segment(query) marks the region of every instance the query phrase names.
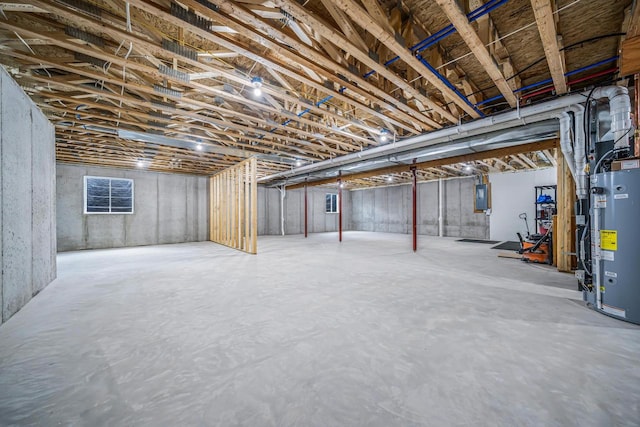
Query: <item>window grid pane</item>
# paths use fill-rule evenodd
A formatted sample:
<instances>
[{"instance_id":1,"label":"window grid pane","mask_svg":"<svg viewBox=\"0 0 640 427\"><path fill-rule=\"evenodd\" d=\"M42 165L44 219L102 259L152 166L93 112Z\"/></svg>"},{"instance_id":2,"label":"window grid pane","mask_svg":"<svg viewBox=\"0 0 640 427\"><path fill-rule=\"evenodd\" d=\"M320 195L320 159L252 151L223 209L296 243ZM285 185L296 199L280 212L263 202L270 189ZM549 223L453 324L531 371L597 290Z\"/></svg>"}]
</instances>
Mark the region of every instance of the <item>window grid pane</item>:
<instances>
[{"instance_id":1,"label":"window grid pane","mask_svg":"<svg viewBox=\"0 0 640 427\"><path fill-rule=\"evenodd\" d=\"M325 212L328 213L338 213L338 195L336 194L332 194L328 193L327 195L326 193L325 204Z\"/></svg>"},{"instance_id":2,"label":"window grid pane","mask_svg":"<svg viewBox=\"0 0 640 427\"><path fill-rule=\"evenodd\" d=\"M93 177L85 176L85 213L133 213L133 180L127 179Z\"/></svg>"}]
</instances>

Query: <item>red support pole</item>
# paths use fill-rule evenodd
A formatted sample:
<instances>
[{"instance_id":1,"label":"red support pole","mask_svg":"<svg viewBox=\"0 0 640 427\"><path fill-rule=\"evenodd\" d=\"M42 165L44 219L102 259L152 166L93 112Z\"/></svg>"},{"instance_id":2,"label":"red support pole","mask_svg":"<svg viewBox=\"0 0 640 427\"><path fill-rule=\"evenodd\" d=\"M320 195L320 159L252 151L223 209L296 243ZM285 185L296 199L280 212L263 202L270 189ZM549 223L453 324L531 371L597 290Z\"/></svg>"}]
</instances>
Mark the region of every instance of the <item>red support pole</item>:
<instances>
[{"instance_id":1,"label":"red support pole","mask_svg":"<svg viewBox=\"0 0 640 427\"><path fill-rule=\"evenodd\" d=\"M413 251L416 252L417 250L417 173L416 168L414 165L411 169L412 173L412 200L413 204L412 209L412 224L413 246ZM415 158L414 161L415 164Z\"/></svg>"},{"instance_id":2,"label":"red support pole","mask_svg":"<svg viewBox=\"0 0 640 427\"><path fill-rule=\"evenodd\" d=\"M304 235L306 239L308 236L308 204L307 185L306 180L305 178L304 195Z\"/></svg>"},{"instance_id":3,"label":"red support pole","mask_svg":"<svg viewBox=\"0 0 640 427\"><path fill-rule=\"evenodd\" d=\"M341 178L338 178L338 207L339 229L339 242L342 242L342 183Z\"/></svg>"}]
</instances>

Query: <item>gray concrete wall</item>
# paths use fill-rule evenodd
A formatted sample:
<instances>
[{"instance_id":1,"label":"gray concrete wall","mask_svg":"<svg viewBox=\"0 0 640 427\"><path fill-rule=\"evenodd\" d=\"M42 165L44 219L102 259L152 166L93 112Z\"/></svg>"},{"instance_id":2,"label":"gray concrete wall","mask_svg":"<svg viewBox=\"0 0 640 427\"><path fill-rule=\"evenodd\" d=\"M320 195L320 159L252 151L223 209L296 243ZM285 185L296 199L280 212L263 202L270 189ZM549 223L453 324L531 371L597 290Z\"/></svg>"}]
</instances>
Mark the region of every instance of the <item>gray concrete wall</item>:
<instances>
[{"instance_id":1,"label":"gray concrete wall","mask_svg":"<svg viewBox=\"0 0 640 427\"><path fill-rule=\"evenodd\" d=\"M0 323L6 321L56 277L55 202L55 139L53 126L6 72L0 66L0 206L0 263L1 267L0 282Z\"/></svg>"},{"instance_id":2,"label":"gray concrete wall","mask_svg":"<svg viewBox=\"0 0 640 427\"><path fill-rule=\"evenodd\" d=\"M200 241L208 240L208 177L159 173L140 170L129 170L99 167L70 165L57 163L57 190L56 195L58 219L57 239L59 251L64 251ZM84 214L84 175L134 179L134 214L91 215Z\"/></svg>"},{"instance_id":3,"label":"gray concrete wall","mask_svg":"<svg viewBox=\"0 0 640 427\"><path fill-rule=\"evenodd\" d=\"M401 233L410 233L412 220L412 202L411 185L401 185L351 191L352 207L352 215L351 219L353 230ZM489 219L484 213L474 213L474 186L476 182L474 178L444 180L443 202L444 236L480 238L489 238ZM418 233L426 235L438 235L438 181L418 183L417 197L418 203Z\"/></svg>"},{"instance_id":4,"label":"gray concrete wall","mask_svg":"<svg viewBox=\"0 0 640 427\"><path fill-rule=\"evenodd\" d=\"M338 231L338 214L325 212L325 198L327 193L338 193L336 188L309 187L307 196L308 200L308 233L333 232ZM260 186L258 190L258 235L281 235L281 192L277 189ZM284 201L285 223L285 234L304 234L304 189L287 190ZM342 194L343 230L351 230L351 192L344 190Z\"/></svg>"}]
</instances>

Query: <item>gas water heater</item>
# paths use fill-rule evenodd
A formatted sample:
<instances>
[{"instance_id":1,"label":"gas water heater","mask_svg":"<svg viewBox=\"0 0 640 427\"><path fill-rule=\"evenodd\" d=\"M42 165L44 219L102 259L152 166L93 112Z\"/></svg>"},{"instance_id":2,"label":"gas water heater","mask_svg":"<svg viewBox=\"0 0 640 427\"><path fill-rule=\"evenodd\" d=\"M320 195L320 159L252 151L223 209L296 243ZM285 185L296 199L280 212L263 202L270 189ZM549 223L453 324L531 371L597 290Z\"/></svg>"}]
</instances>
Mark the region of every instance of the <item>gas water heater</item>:
<instances>
[{"instance_id":1,"label":"gas water heater","mask_svg":"<svg viewBox=\"0 0 640 427\"><path fill-rule=\"evenodd\" d=\"M638 159L632 160L621 160L613 164L629 168L596 174L590 176L591 196L591 239L593 287L596 292L584 292L596 309L614 317L640 324L640 168Z\"/></svg>"},{"instance_id":2,"label":"gas water heater","mask_svg":"<svg viewBox=\"0 0 640 427\"><path fill-rule=\"evenodd\" d=\"M585 107L584 125L586 132L584 174L582 183L577 180L577 187L585 186L576 206L577 242L577 253L579 264L576 274L586 302L599 312L623 320L640 324L640 160L629 141L634 135L630 118L630 103L626 88L612 88L602 89L601 100L588 101Z\"/></svg>"}]
</instances>

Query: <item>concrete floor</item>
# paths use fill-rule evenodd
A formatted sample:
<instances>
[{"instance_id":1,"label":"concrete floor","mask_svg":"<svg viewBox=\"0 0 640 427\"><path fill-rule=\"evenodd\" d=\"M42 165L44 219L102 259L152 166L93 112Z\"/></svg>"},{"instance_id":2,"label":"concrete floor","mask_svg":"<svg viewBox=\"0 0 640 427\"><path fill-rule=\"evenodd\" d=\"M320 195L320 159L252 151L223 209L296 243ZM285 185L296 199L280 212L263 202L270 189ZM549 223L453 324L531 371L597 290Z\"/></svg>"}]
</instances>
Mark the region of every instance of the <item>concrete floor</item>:
<instances>
[{"instance_id":1,"label":"concrete floor","mask_svg":"<svg viewBox=\"0 0 640 427\"><path fill-rule=\"evenodd\" d=\"M59 278L0 328L0 425L173 426L181 425L274 426L638 426L640 421L640 327L603 316L583 306L571 275L560 274L546 267L498 257L489 245L457 242L453 239L421 237L419 253L410 252L410 236L349 231L340 245L335 234L259 238L259 256L250 256L210 243L181 244L59 254Z\"/></svg>"}]
</instances>

